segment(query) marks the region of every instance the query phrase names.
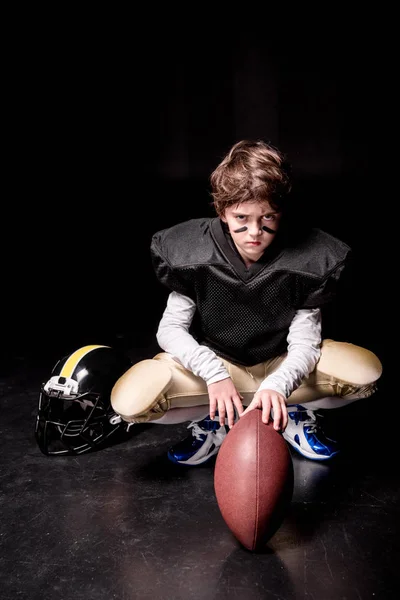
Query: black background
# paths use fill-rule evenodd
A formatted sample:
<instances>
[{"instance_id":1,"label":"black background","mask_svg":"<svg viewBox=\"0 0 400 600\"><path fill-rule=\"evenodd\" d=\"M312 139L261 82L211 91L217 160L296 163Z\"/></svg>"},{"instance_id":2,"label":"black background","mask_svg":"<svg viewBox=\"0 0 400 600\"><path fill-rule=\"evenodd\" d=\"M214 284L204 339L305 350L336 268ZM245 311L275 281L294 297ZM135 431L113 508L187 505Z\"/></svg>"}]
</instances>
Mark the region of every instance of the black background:
<instances>
[{"instance_id":1,"label":"black background","mask_svg":"<svg viewBox=\"0 0 400 600\"><path fill-rule=\"evenodd\" d=\"M382 265L387 264L388 211L393 193L385 137L388 131L390 93L386 87L390 70L387 59L388 29L372 14L353 19L314 14L311 22L307 15L271 15L266 19L248 7L244 14L222 16L218 24L214 14L161 14L159 9L139 14L108 12L29 15L12 21L9 80L5 93L9 104L5 195L3 203L3 348L8 356L47 351L65 353L84 343L115 343L134 347L145 355L152 351L155 332L167 295L155 279L150 262L149 245L153 232L188 218L210 215L209 175L233 143L244 138L265 139L286 152L292 165L294 181L293 197L302 216L350 244L356 256L353 292L343 299L337 313L337 337L372 348L384 360L386 341L385 318L390 314ZM383 35L384 42L376 44L376 35Z\"/></svg>"}]
</instances>

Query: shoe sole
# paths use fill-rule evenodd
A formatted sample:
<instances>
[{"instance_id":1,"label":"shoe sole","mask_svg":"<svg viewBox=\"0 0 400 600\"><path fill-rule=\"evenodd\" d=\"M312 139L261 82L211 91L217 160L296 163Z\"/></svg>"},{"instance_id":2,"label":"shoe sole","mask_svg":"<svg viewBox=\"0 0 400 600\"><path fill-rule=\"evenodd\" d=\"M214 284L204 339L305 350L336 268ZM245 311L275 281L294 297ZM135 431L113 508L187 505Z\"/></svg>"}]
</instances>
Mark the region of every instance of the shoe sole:
<instances>
[{"instance_id":1,"label":"shoe sole","mask_svg":"<svg viewBox=\"0 0 400 600\"><path fill-rule=\"evenodd\" d=\"M173 454L168 453L167 456L170 461L176 464L178 464L186 466L197 466L203 464L207 462L214 456L218 453L219 449L220 448L216 448L206 457L197 461L192 462L184 461L180 461L175 458Z\"/></svg>"}]
</instances>

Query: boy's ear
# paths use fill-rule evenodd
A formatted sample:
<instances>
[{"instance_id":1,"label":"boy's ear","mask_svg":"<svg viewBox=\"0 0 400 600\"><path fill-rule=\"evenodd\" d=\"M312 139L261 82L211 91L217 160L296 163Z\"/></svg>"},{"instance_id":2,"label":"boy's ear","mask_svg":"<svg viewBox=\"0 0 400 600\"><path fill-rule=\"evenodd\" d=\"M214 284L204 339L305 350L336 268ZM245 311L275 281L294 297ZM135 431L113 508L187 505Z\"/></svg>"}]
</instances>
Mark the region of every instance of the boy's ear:
<instances>
[{"instance_id":1,"label":"boy's ear","mask_svg":"<svg viewBox=\"0 0 400 600\"><path fill-rule=\"evenodd\" d=\"M225 216L225 212L223 212L219 215L221 220L226 223L227 221Z\"/></svg>"}]
</instances>

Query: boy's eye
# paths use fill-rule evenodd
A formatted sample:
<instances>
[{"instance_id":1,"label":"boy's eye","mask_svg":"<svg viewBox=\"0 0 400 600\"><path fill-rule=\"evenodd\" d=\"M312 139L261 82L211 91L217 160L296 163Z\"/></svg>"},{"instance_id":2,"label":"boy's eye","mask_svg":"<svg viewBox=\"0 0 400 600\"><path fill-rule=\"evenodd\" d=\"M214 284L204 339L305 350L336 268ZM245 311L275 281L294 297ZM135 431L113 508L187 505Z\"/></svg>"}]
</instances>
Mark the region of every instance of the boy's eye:
<instances>
[{"instance_id":1,"label":"boy's eye","mask_svg":"<svg viewBox=\"0 0 400 600\"><path fill-rule=\"evenodd\" d=\"M268 221L274 221L276 219L276 215L264 215L264 219Z\"/></svg>"},{"instance_id":2,"label":"boy's eye","mask_svg":"<svg viewBox=\"0 0 400 600\"><path fill-rule=\"evenodd\" d=\"M245 219L245 216L243 215L237 215L236 218L237 220L241 220Z\"/></svg>"}]
</instances>

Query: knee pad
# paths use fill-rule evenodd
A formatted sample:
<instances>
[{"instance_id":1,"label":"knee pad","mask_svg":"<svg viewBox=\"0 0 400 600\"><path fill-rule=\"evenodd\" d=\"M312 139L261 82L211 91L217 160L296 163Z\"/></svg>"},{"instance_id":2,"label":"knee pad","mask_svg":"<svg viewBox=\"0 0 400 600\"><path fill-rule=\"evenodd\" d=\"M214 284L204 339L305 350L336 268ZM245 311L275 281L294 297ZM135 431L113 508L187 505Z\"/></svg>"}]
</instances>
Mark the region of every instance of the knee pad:
<instances>
[{"instance_id":1,"label":"knee pad","mask_svg":"<svg viewBox=\"0 0 400 600\"><path fill-rule=\"evenodd\" d=\"M169 408L169 402L164 395L170 386L172 379L172 373L168 366L158 360L146 359L138 363L132 367L118 379L111 392L111 404L114 411L122 417L125 421L132 422L146 422L161 417Z\"/></svg>"},{"instance_id":2,"label":"knee pad","mask_svg":"<svg viewBox=\"0 0 400 600\"><path fill-rule=\"evenodd\" d=\"M326 340L323 344L323 349L318 367L320 371L356 385L369 385L377 381L380 377L382 373L382 364L376 355L368 349L352 344L344 342L337 342L330 340Z\"/></svg>"}]
</instances>

